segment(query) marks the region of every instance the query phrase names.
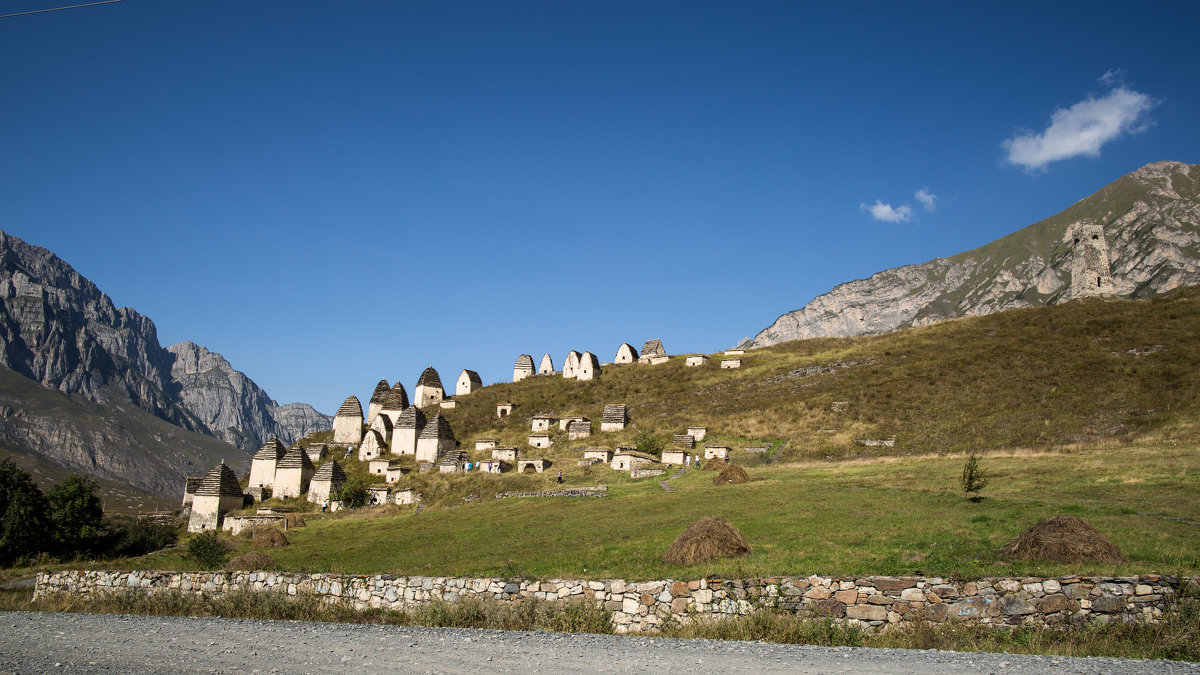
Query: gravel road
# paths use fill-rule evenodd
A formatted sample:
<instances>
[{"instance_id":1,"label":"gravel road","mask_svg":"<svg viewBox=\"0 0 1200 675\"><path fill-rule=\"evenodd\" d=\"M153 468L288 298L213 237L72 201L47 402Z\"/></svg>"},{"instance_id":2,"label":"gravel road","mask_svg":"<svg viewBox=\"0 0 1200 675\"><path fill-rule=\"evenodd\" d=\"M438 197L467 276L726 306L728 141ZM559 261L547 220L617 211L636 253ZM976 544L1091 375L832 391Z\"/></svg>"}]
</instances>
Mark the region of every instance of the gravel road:
<instances>
[{"instance_id":1,"label":"gravel road","mask_svg":"<svg viewBox=\"0 0 1200 675\"><path fill-rule=\"evenodd\" d=\"M0 614L0 671L22 673L79 672L90 673L328 673L332 671L382 673L453 673L508 672L533 673L715 672L734 671L815 673L988 673L1027 672L1076 673L1200 673L1199 665L1177 662L852 648L833 648L759 643L481 630L194 618L10 612Z\"/></svg>"}]
</instances>

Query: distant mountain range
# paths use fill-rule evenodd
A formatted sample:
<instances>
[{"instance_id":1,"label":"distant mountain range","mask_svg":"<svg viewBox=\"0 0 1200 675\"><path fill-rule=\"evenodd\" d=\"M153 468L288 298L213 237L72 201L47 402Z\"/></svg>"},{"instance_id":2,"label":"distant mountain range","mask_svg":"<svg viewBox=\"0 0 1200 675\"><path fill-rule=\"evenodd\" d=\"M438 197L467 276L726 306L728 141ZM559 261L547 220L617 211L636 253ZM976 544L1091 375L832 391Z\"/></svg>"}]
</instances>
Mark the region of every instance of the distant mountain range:
<instances>
[{"instance_id":1,"label":"distant mountain range","mask_svg":"<svg viewBox=\"0 0 1200 675\"><path fill-rule=\"evenodd\" d=\"M1128 174L1058 214L974 250L948 257L882 271L868 278L842 284L795 310L782 315L742 346L759 347L801 338L836 337L883 333L902 328L925 325L957 317L978 316L1011 309L1057 304L1087 294L1109 293L1128 298L1146 297L1186 285L1200 284L1200 165L1157 161ZM1069 227L1090 220L1102 227L1111 279L1096 289L1078 279L1079 253Z\"/></svg>"},{"instance_id":2,"label":"distant mountain range","mask_svg":"<svg viewBox=\"0 0 1200 675\"><path fill-rule=\"evenodd\" d=\"M116 308L107 295L51 252L0 231L0 366L45 388L67 395L67 401L33 394L19 379L0 375L0 401L6 422L0 425L0 442L16 451L30 453L54 463L129 482L155 492L177 493L184 475L203 473L209 466L188 467L189 462L214 463L223 458L236 465L265 440L277 436L287 444L311 432L331 428L332 418L303 403L278 405L260 387L217 354L188 341L163 349L151 320L129 308ZM181 445L206 448L195 457L180 455L180 439L192 439ZM78 421L95 413L106 420L103 425L80 425ZM197 436L210 436L236 447L200 440ZM162 426L147 415L169 424Z\"/></svg>"}]
</instances>

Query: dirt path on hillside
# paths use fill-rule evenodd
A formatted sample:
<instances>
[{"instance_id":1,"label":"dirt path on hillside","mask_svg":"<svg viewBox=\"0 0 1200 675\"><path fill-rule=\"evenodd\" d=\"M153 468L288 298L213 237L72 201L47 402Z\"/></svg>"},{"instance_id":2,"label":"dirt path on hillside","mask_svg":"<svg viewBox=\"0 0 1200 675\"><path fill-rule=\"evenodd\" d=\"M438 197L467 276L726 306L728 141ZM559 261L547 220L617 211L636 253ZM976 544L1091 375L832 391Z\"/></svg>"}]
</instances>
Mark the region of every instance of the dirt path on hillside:
<instances>
[{"instance_id":1,"label":"dirt path on hillside","mask_svg":"<svg viewBox=\"0 0 1200 675\"><path fill-rule=\"evenodd\" d=\"M82 673L324 673L337 672L404 673L489 673L493 672L616 673L632 672L697 673L738 671L812 673L845 672L872 673L978 673L982 672L1125 673L1200 673L1200 666L1176 662L1070 658L907 650L814 647L760 643L456 629L140 616L10 612L0 614L0 670L9 673L77 672Z\"/></svg>"}]
</instances>

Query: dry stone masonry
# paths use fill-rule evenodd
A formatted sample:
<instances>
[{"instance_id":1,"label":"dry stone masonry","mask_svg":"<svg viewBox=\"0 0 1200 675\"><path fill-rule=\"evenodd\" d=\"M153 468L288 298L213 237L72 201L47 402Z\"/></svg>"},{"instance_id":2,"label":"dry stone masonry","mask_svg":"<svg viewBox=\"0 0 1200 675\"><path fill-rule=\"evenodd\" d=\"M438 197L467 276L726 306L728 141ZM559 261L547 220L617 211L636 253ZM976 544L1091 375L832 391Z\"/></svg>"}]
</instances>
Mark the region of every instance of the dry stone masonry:
<instances>
[{"instance_id":1,"label":"dry stone masonry","mask_svg":"<svg viewBox=\"0 0 1200 675\"><path fill-rule=\"evenodd\" d=\"M529 354L521 354L517 359L514 366L512 381L515 383L527 378L535 373L532 358Z\"/></svg>"},{"instance_id":2,"label":"dry stone masonry","mask_svg":"<svg viewBox=\"0 0 1200 675\"><path fill-rule=\"evenodd\" d=\"M654 630L666 622L685 623L742 616L767 608L831 618L873 630L895 624L966 622L1001 626L1018 625L1047 626L1157 621L1167 612L1181 585L1196 586L1196 579L1148 575L1129 577L988 578L966 582L924 577L788 577L737 579L662 580L638 582L619 580L541 580L256 572L90 571L38 572L34 593L35 601L55 592L83 596L124 591L222 594L244 590L319 597L322 601L358 609L411 609L431 603L483 599L512 605L531 598L553 602L572 601L593 603L611 613L612 626L619 633Z\"/></svg>"},{"instance_id":3,"label":"dry stone masonry","mask_svg":"<svg viewBox=\"0 0 1200 675\"><path fill-rule=\"evenodd\" d=\"M362 440L363 413L361 405L356 396L351 395L344 402L335 415L333 427L333 442L339 444L359 444Z\"/></svg>"}]
</instances>

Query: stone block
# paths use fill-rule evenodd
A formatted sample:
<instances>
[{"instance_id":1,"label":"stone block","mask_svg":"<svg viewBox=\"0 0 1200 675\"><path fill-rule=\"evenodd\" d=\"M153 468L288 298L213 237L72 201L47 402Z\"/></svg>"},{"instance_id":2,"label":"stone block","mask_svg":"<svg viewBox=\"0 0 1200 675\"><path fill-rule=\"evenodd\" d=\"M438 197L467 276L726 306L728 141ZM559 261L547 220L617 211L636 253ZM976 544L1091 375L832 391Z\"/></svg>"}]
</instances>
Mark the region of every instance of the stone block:
<instances>
[{"instance_id":1,"label":"stone block","mask_svg":"<svg viewBox=\"0 0 1200 675\"><path fill-rule=\"evenodd\" d=\"M927 593L922 589L916 588L912 588L903 590L900 595L900 599L907 601L924 601Z\"/></svg>"},{"instance_id":2,"label":"stone block","mask_svg":"<svg viewBox=\"0 0 1200 675\"><path fill-rule=\"evenodd\" d=\"M1078 610L1078 603L1068 598L1063 594L1059 593L1055 593L1039 599L1035 603L1038 611L1044 614L1066 611L1073 612Z\"/></svg>"},{"instance_id":3,"label":"stone block","mask_svg":"<svg viewBox=\"0 0 1200 675\"><path fill-rule=\"evenodd\" d=\"M1124 598L1120 596L1105 595L1092 600L1091 605L1092 611L1102 613L1120 613L1126 610L1127 604Z\"/></svg>"},{"instance_id":4,"label":"stone block","mask_svg":"<svg viewBox=\"0 0 1200 675\"><path fill-rule=\"evenodd\" d=\"M1091 588L1085 584L1079 583L1068 583L1061 588L1064 595L1073 600L1079 601L1088 598L1090 594Z\"/></svg>"},{"instance_id":5,"label":"stone block","mask_svg":"<svg viewBox=\"0 0 1200 675\"><path fill-rule=\"evenodd\" d=\"M895 598L889 596L879 595L872 595L867 598L867 604L887 606L895 602Z\"/></svg>"},{"instance_id":6,"label":"stone block","mask_svg":"<svg viewBox=\"0 0 1200 675\"><path fill-rule=\"evenodd\" d=\"M891 577L871 577L869 580L872 586L881 591L900 591L909 588L914 588L917 584L917 579L910 579Z\"/></svg>"},{"instance_id":7,"label":"stone block","mask_svg":"<svg viewBox=\"0 0 1200 675\"><path fill-rule=\"evenodd\" d=\"M1061 588L1061 584L1056 580L1047 580L1043 582L1043 588L1045 593L1050 594L1056 593L1060 592Z\"/></svg>"},{"instance_id":8,"label":"stone block","mask_svg":"<svg viewBox=\"0 0 1200 675\"><path fill-rule=\"evenodd\" d=\"M632 615L637 613L641 606L636 598L624 597L622 601L621 612Z\"/></svg>"},{"instance_id":9,"label":"stone block","mask_svg":"<svg viewBox=\"0 0 1200 675\"><path fill-rule=\"evenodd\" d=\"M686 598L678 597L671 602L671 612L675 614L681 614L686 612L688 608L688 603Z\"/></svg>"},{"instance_id":10,"label":"stone block","mask_svg":"<svg viewBox=\"0 0 1200 675\"><path fill-rule=\"evenodd\" d=\"M691 594L691 589L689 584L680 581L676 581L671 588L671 594L677 597L689 597Z\"/></svg>"},{"instance_id":11,"label":"stone block","mask_svg":"<svg viewBox=\"0 0 1200 675\"><path fill-rule=\"evenodd\" d=\"M1008 616L1022 616L1035 613L1036 609L1028 602L1023 598L1013 595L1006 595L1000 601L1001 611Z\"/></svg>"},{"instance_id":12,"label":"stone block","mask_svg":"<svg viewBox=\"0 0 1200 675\"><path fill-rule=\"evenodd\" d=\"M1134 593L1139 596L1148 595L1154 592L1151 586L1144 584L1139 584L1135 586Z\"/></svg>"},{"instance_id":13,"label":"stone block","mask_svg":"<svg viewBox=\"0 0 1200 675\"><path fill-rule=\"evenodd\" d=\"M707 589L701 589L693 592L693 597L697 603L706 604L712 602L713 592Z\"/></svg>"},{"instance_id":14,"label":"stone block","mask_svg":"<svg viewBox=\"0 0 1200 675\"><path fill-rule=\"evenodd\" d=\"M831 595L829 589L819 586L815 586L806 591L803 595L806 599L815 600L821 600L829 598Z\"/></svg>"},{"instance_id":15,"label":"stone block","mask_svg":"<svg viewBox=\"0 0 1200 675\"><path fill-rule=\"evenodd\" d=\"M845 617L865 621L884 621L887 617L887 609L881 606L873 605L857 605L845 608Z\"/></svg>"},{"instance_id":16,"label":"stone block","mask_svg":"<svg viewBox=\"0 0 1200 675\"><path fill-rule=\"evenodd\" d=\"M857 590L852 588L845 590L841 590L833 594L834 599L847 605L852 605L856 603L858 594Z\"/></svg>"},{"instance_id":17,"label":"stone block","mask_svg":"<svg viewBox=\"0 0 1200 675\"><path fill-rule=\"evenodd\" d=\"M818 600L815 605L816 613L821 616L827 616L837 618L842 618L846 616L847 610L847 606L841 602L831 598Z\"/></svg>"}]
</instances>

